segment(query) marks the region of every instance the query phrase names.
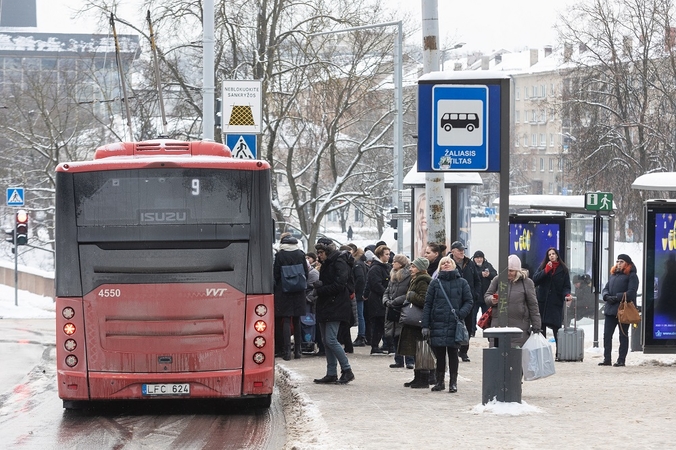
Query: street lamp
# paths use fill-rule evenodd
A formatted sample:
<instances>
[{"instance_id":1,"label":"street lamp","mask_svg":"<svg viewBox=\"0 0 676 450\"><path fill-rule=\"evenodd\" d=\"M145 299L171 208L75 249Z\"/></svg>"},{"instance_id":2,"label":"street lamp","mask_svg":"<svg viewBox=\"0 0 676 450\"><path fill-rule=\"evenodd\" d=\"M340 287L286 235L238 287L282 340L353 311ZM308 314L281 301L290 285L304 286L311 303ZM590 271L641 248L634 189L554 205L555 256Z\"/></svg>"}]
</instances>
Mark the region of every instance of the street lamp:
<instances>
[{"instance_id":1,"label":"street lamp","mask_svg":"<svg viewBox=\"0 0 676 450\"><path fill-rule=\"evenodd\" d=\"M403 39L403 30L402 21L394 21L335 30L310 34L309 36L315 36L344 33L353 31L376 28L395 26L397 27L397 37L395 41L394 52L394 72L393 76L394 92L394 103L396 110L394 122L393 151L393 166L394 166L392 203L400 214L403 210L402 192L403 188L403 120L402 81L403 77L402 72L403 61L402 57ZM397 218L397 254L403 254L403 221Z\"/></svg>"},{"instance_id":2,"label":"street lamp","mask_svg":"<svg viewBox=\"0 0 676 450\"><path fill-rule=\"evenodd\" d=\"M464 46L466 44L463 42L459 42L450 47L443 49L440 50L441 54L441 71L444 71L444 65L446 57L446 52L458 49Z\"/></svg>"}]
</instances>

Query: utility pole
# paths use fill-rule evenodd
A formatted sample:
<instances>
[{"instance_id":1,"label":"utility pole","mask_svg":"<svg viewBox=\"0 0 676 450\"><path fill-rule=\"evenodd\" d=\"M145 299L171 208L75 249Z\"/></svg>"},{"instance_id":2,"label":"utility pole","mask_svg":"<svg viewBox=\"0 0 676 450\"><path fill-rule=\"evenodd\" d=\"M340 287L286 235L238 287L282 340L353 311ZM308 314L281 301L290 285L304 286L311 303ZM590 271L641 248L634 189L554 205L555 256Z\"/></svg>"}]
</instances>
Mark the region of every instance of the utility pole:
<instances>
[{"instance_id":1,"label":"utility pole","mask_svg":"<svg viewBox=\"0 0 676 450\"><path fill-rule=\"evenodd\" d=\"M445 227L444 195L444 172L439 172L425 173L426 212L428 231L428 241L444 244L447 242ZM438 18L438 0L422 0L423 59L423 74L439 71L439 58L438 37L439 33ZM432 127L429 127L431 133Z\"/></svg>"},{"instance_id":2,"label":"utility pole","mask_svg":"<svg viewBox=\"0 0 676 450\"><path fill-rule=\"evenodd\" d=\"M215 56L214 17L215 13L214 6L214 0L204 0L203 29L203 140L214 140L215 116L215 78L214 74Z\"/></svg>"}]
</instances>

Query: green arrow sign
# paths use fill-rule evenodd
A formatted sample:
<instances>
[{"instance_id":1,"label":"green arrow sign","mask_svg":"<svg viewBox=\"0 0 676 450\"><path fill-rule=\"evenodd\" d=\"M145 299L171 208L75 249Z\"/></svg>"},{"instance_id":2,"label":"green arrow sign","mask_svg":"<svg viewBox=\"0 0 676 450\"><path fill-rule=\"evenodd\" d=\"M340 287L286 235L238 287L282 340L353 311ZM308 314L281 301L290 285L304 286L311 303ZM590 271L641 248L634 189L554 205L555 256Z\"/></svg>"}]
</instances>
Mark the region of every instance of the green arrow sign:
<instances>
[{"instance_id":1,"label":"green arrow sign","mask_svg":"<svg viewBox=\"0 0 676 450\"><path fill-rule=\"evenodd\" d=\"M590 211L613 211L613 194L605 192L594 192L592 193L585 193L585 210Z\"/></svg>"}]
</instances>

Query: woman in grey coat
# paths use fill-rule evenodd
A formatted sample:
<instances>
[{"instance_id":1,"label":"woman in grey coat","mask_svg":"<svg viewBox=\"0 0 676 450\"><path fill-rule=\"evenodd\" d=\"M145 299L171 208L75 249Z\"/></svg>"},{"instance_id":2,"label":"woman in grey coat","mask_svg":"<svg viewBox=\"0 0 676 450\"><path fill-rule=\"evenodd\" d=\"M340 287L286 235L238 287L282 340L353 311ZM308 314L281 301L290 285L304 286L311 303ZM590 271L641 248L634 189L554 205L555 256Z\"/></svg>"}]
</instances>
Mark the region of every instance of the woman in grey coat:
<instances>
[{"instance_id":1,"label":"woman in grey coat","mask_svg":"<svg viewBox=\"0 0 676 450\"><path fill-rule=\"evenodd\" d=\"M441 391L445 389L444 381L447 353L449 360L449 392L453 393L457 392L458 360L458 352L460 345L455 341L456 327L471 313L473 305L473 294L467 282L456 269L456 264L452 257L442 257L439 263L439 270L437 278L430 283L426 296L422 322L422 332L423 338L429 337L431 346L436 358L436 383L431 391Z\"/></svg>"},{"instance_id":2,"label":"woman in grey coat","mask_svg":"<svg viewBox=\"0 0 676 450\"><path fill-rule=\"evenodd\" d=\"M528 276L527 271L521 269L521 260L515 255L508 255L508 283L507 302L508 326L520 328L522 332L521 336L512 338L511 343L513 347L521 347L529 337L530 332L541 332L541 319L533 281ZM493 307L491 327L498 327L498 299L493 296L498 290L498 283L499 277L496 276L492 281L484 297L485 302L489 307Z\"/></svg>"}]
</instances>

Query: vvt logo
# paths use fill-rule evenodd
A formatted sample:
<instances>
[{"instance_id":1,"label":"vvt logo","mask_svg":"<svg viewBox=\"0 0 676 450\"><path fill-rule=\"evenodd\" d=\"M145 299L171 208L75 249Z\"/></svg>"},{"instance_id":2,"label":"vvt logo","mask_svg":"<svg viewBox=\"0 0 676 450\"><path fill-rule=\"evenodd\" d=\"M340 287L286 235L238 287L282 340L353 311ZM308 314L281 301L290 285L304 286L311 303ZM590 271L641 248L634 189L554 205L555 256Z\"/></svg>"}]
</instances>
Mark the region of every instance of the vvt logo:
<instances>
[{"instance_id":1,"label":"vvt logo","mask_svg":"<svg viewBox=\"0 0 676 450\"><path fill-rule=\"evenodd\" d=\"M209 297L222 297L228 289L224 288L207 288L206 291L206 296Z\"/></svg>"}]
</instances>

